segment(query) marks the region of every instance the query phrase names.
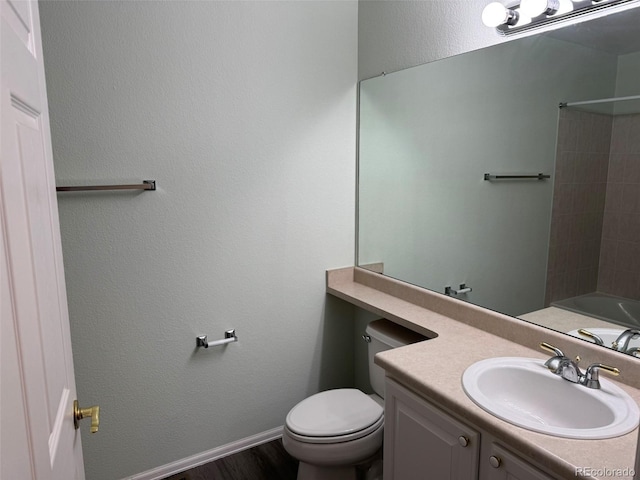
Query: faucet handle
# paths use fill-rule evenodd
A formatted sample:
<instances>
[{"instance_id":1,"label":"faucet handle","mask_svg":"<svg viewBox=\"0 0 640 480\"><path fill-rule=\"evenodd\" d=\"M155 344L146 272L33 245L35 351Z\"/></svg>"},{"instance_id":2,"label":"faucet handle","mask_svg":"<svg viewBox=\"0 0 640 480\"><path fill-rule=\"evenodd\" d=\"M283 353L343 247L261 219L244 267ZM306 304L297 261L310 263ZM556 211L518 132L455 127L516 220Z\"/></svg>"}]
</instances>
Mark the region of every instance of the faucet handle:
<instances>
[{"instance_id":1,"label":"faucet handle","mask_svg":"<svg viewBox=\"0 0 640 480\"><path fill-rule=\"evenodd\" d=\"M600 345L604 345L604 342L601 337L592 332L589 331L585 329L579 329L578 332L579 334L584 336L592 340L595 344Z\"/></svg>"},{"instance_id":2,"label":"faucet handle","mask_svg":"<svg viewBox=\"0 0 640 480\"><path fill-rule=\"evenodd\" d=\"M557 375L561 375L561 370L560 368L562 360L567 358L562 351L556 347L545 342L541 342L539 345L543 350L547 350L555 355L546 361L544 365L553 373Z\"/></svg>"},{"instance_id":3,"label":"faucet handle","mask_svg":"<svg viewBox=\"0 0 640 480\"><path fill-rule=\"evenodd\" d=\"M541 342L539 345L541 349L548 351L556 356L561 357L565 357L564 353L558 348L552 345L545 342Z\"/></svg>"},{"instance_id":4,"label":"faucet handle","mask_svg":"<svg viewBox=\"0 0 640 480\"><path fill-rule=\"evenodd\" d=\"M614 376L618 376L620 374L620 370L618 368L599 363L594 363L587 368L585 372L584 376L580 383L589 388L600 389L599 375L599 371L601 370L605 371Z\"/></svg>"}]
</instances>

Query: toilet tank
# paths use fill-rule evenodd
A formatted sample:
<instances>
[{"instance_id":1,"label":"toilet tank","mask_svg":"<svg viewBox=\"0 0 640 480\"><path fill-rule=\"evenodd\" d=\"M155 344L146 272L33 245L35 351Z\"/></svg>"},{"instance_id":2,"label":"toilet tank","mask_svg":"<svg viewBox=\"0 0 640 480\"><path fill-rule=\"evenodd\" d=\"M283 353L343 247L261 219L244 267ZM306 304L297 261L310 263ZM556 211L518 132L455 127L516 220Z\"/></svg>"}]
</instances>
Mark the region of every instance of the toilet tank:
<instances>
[{"instance_id":1,"label":"toilet tank","mask_svg":"<svg viewBox=\"0 0 640 480\"><path fill-rule=\"evenodd\" d=\"M389 349L407 345L426 340L427 337L399 325L386 319L379 319L369 323L365 330L370 340L368 344L369 379L374 392L384 399L384 382L385 374L384 369L374 364L374 358L375 354Z\"/></svg>"}]
</instances>

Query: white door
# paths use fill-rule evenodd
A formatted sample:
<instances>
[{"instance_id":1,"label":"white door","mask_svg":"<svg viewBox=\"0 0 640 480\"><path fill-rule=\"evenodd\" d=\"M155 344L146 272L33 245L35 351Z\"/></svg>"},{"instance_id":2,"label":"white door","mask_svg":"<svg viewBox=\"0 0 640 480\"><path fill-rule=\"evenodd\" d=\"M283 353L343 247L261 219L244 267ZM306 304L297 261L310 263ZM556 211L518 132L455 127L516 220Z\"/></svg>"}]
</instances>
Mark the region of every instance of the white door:
<instances>
[{"instance_id":1,"label":"white door","mask_svg":"<svg viewBox=\"0 0 640 480\"><path fill-rule=\"evenodd\" d=\"M0 303L1 323L1 347L0 452L1 464L0 479L68 480L84 478L80 434L73 423L73 402L76 398L54 176L37 2L25 0L0 0L0 93L1 97L0 184L0 235L1 292Z\"/></svg>"}]
</instances>

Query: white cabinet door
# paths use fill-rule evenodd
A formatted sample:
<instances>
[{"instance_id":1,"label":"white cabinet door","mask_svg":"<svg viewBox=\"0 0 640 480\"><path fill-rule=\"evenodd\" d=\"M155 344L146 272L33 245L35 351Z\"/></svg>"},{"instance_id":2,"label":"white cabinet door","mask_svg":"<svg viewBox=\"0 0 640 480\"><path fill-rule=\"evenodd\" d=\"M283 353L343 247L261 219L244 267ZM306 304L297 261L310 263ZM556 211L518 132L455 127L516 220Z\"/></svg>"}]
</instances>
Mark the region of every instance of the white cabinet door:
<instances>
[{"instance_id":1,"label":"white cabinet door","mask_svg":"<svg viewBox=\"0 0 640 480\"><path fill-rule=\"evenodd\" d=\"M385 390L384 480L468 480L477 479L480 438L478 433L427 402L387 377Z\"/></svg>"},{"instance_id":2,"label":"white cabinet door","mask_svg":"<svg viewBox=\"0 0 640 480\"><path fill-rule=\"evenodd\" d=\"M527 462L498 445L493 442L487 451L482 453L483 457L481 461L481 480L553 480L553 478L537 469Z\"/></svg>"},{"instance_id":3,"label":"white cabinet door","mask_svg":"<svg viewBox=\"0 0 640 480\"><path fill-rule=\"evenodd\" d=\"M37 2L26 0L0 0L0 97L1 125L0 158L0 195L1 353L1 467L0 476L4 479L71 480L84 478L80 437L73 424L73 402L76 397L53 167Z\"/></svg>"}]
</instances>

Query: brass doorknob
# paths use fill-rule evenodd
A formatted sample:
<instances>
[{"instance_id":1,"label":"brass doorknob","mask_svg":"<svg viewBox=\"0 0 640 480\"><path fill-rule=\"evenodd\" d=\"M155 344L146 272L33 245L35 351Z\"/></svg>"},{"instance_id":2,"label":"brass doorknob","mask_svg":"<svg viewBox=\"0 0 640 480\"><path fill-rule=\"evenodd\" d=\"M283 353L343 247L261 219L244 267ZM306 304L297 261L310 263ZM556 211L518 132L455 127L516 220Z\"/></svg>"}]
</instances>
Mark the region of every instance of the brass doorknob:
<instances>
[{"instance_id":1,"label":"brass doorknob","mask_svg":"<svg viewBox=\"0 0 640 480\"><path fill-rule=\"evenodd\" d=\"M90 432L95 433L99 430L99 414L100 406L94 406L87 408L80 408L77 400L74 400L74 426L76 430L79 428L79 422L81 419L91 417L91 425Z\"/></svg>"}]
</instances>

